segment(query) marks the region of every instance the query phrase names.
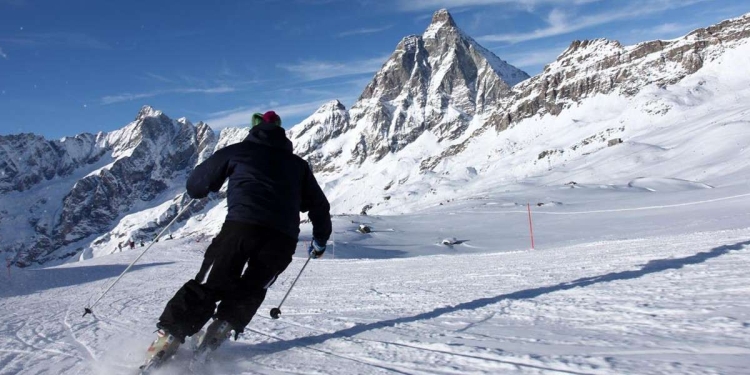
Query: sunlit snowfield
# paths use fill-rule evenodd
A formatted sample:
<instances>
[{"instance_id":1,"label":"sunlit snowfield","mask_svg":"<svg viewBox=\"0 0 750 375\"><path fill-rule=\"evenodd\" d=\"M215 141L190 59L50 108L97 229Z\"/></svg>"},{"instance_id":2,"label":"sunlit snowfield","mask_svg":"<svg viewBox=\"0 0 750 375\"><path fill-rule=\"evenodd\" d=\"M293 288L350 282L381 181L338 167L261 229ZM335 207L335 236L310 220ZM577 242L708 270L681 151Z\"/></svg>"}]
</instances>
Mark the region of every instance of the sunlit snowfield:
<instances>
[{"instance_id":1,"label":"sunlit snowfield","mask_svg":"<svg viewBox=\"0 0 750 375\"><path fill-rule=\"evenodd\" d=\"M388 217L335 217L335 247L330 245L326 258L312 262L289 298L278 321L268 318L268 312L281 298L305 259L301 241L297 259L271 290L265 304L239 341L226 343L208 364L189 367L189 349L182 348L175 362L160 372L164 374L311 374L392 373L425 374L493 373L650 374L662 373L743 374L750 365L750 197L747 183L709 189L678 181L651 180L638 187L589 186L544 188L516 187L507 192L474 197L408 215ZM155 320L174 291L197 271L207 241L197 243L177 233L177 239L158 243L97 307L95 316L80 317L83 309L139 252L126 252L51 268L4 273L0 315L0 374L130 374L137 368L153 335ZM533 204L536 250L530 250L526 202ZM365 235L354 231L361 222L371 225L373 232ZM450 248L439 244L445 237L465 241ZM302 241L309 239L309 228L304 228Z\"/></svg>"}]
</instances>

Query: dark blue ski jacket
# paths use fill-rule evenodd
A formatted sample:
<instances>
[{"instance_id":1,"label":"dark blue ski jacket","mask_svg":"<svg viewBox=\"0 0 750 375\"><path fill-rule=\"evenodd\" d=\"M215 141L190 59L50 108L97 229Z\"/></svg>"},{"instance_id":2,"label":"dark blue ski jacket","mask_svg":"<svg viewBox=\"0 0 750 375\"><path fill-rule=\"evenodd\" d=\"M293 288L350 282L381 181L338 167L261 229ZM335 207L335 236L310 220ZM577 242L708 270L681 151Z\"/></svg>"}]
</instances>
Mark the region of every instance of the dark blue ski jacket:
<instances>
[{"instance_id":1,"label":"dark blue ski jacket","mask_svg":"<svg viewBox=\"0 0 750 375\"><path fill-rule=\"evenodd\" d=\"M293 153L292 142L287 139L284 129L276 125L263 123L252 128L244 141L218 150L209 158L195 168L187 180L187 191L190 197L198 199L206 197L211 192L218 192L228 177L228 212L226 221L254 224L274 229L296 240L299 234L300 212L307 212L313 226L313 236L318 243L325 244L332 231L329 203L317 182L307 162Z\"/></svg>"}]
</instances>

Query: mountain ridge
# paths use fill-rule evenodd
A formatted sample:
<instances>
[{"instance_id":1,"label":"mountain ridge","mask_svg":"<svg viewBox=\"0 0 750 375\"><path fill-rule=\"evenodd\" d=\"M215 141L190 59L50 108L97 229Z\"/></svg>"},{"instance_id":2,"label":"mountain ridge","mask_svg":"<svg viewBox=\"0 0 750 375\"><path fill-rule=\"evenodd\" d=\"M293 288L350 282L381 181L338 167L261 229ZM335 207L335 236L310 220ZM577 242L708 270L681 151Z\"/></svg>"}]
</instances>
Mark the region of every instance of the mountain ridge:
<instances>
[{"instance_id":1,"label":"mountain ridge","mask_svg":"<svg viewBox=\"0 0 750 375\"><path fill-rule=\"evenodd\" d=\"M545 146L541 151L521 140L509 140L499 136L525 121L535 121L550 116L559 117L604 94L624 99L652 95L649 90L672 87L750 39L750 13L669 41L651 41L629 46L604 39L575 41L538 75L520 80L523 72L508 65L508 70L519 75L504 80L486 50L460 30L448 12L438 11L423 35L405 37L350 110L337 100L330 101L287 132L297 154L309 160L337 212L400 212L414 206L406 201L432 202L434 192L450 185L481 179L493 170L491 166L478 167L489 160L502 165L505 156L533 153L534 157L524 161L538 170L543 162L551 169L606 148L607 141L634 135L631 124L613 124L581 137L575 144ZM174 120L150 106L144 106L130 124L118 130L52 140L31 134L0 136L0 242L0 249L19 266L65 261L76 255L87 257L109 254L126 240L149 241L189 200L182 192L187 173L214 151L246 138L248 128L225 128L217 136L207 123L193 124L185 118ZM196 218L221 217L223 193L190 208ZM635 109L651 116L667 116L677 104L654 97ZM211 234L218 224L211 220L195 230L197 235ZM577 129L554 129L561 134ZM488 140L499 144L487 147Z\"/></svg>"}]
</instances>

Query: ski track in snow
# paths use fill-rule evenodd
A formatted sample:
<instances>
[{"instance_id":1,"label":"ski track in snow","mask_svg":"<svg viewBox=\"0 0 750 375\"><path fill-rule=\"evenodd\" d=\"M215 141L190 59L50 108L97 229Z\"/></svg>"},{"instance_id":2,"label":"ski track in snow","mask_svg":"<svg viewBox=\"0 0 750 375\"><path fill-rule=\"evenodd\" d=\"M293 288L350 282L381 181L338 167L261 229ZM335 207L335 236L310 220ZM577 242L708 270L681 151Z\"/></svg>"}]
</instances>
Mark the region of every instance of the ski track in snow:
<instances>
[{"instance_id":1,"label":"ski track in snow","mask_svg":"<svg viewBox=\"0 0 750 375\"><path fill-rule=\"evenodd\" d=\"M472 223L481 228L469 238L478 245L437 246L429 233L439 226L453 228L458 239L463 223L497 205L498 195L460 202L412 215L362 218L379 231L365 235L349 231L363 220L336 219L339 258L316 260L307 269L284 307L281 320L267 318L268 310L278 303L305 260L297 257L275 286L240 340L227 343L207 363L190 366L188 348L182 348L173 362L159 371L158 375L209 374L467 374L665 374L745 374L750 364L750 288L746 271L750 265L750 228L746 217L750 204L738 186L672 194L587 192L588 201L578 201L580 189L562 189L563 201L601 215L582 215L576 224L579 231L565 229L546 237L541 250L519 251L516 241L490 243L494 235L514 236L515 214ZM95 309L94 316L80 317L82 311L139 253L126 252L40 270L13 270L0 304L0 374L132 374L142 360L163 305L199 266L205 244L180 239L158 243ZM619 206L624 208L655 207L653 200L666 202L648 218L654 223L672 223L656 231L632 225L622 209L592 209ZM354 260L353 253L396 247L399 242L413 244L390 256ZM631 226L622 229L630 235L614 239L605 230L616 220ZM541 233L571 220L566 216L563 221L541 221ZM550 212L573 213L566 205L539 208ZM582 227L601 234L580 240ZM697 231L688 222L703 223L703 230Z\"/></svg>"}]
</instances>

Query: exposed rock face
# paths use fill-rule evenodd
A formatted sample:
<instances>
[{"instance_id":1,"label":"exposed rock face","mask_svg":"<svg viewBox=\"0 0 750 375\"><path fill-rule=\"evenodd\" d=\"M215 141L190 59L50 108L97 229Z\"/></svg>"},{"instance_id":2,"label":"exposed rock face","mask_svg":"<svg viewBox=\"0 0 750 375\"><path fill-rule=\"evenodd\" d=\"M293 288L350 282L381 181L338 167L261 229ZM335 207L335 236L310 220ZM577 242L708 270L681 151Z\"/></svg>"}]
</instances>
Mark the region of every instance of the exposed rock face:
<instances>
[{"instance_id":1,"label":"exposed rock face","mask_svg":"<svg viewBox=\"0 0 750 375\"><path fill-rule=\"evenodd\" d=\"M437 135L440 140L453 140L464 134L474 116L494 110L495 105L512 94L510 87L527 78L527 74L501 60L460 30L447 10L440 10L434 15L431 23L423 35L406 36L397 46L395 51L379 71L347 114L341 104L328 104L290 131L295 140L295 151L307 158L316 170L335 170L331 162L339 155L344 155L349 163L360 164L369 158L376 161L388 154L397 152L427 131ZM343 142L338 149L315 153L324 143L351 131L357 132L349 142ZM315 133L310 139L304 138L305 133Z\"/></svg>"},{"instance_id":2,"label":"exposed rock face","mask_svg":"<svg viewBox=\"0 0 750 375\"><path fill-rule=\"evenodd\" d=\"M557 114L565 107L582 99L600 93L609 93L616 90L630 97L649 84L667 85L675 83L700 69L705 62L719 56L725 48L740 40L750 38L750 15L726 21L717 25L696 30L682 38L669 41L650 41L627 47L622 46L619 42L604 39L576 41L540 74L514 88L515 95L513 103L508 110L511 123L541 113Z\"/></svg>"},{"instance_id":3,"label":"exposed rock face","mask_svg":"<svg viewBox=\"0 0 750 375\"><path fill-rule=\"evenodd\" d=\"M619 42L603 39L575 41L539 75L529 79L525 73L505 63L462 32L447 11L441 10L434 14L432 21L423 35L405 37L350 110L326 121L317 116L315 121L307 120L291 131L301 139L302 146L296 146L296 151L308 159L316 171L338 171L348 165L359 165L368 160L377 161L406 147L426 132L432 133L444 146L443 150L422 162L422 171L431 170L442 161L464 151L472 138L490 129L501 131L526 118L536 115L556 115L571 105L596 94L606 94L616 91L628 96L634 95L649 84L670 85L693 73L738 41L745 41L750 35L750 16L745 16L695 31L682 38L669 41L651 41L632 46L622 46ZM471 123L479 114L483 124L471 134L466 133ZM346 134L348 139L337 142L335 147L322 147L329 141ZM305 132L316 133L315 142L304 138Z\"/></svg>"},{"instance_id":4,"label":"exposed rock face","mask_svg":"<svg viewBox=\"0 0 750 375\"><path fill-rule=\"evenodd\" d=\"M344 105L337 100L322 105L315 113L286 133L294 145L296 154L311 162L314 166L326 165L334 155L325 155L319 151L326 141L339 136L344 132L350 130L349 114Z\"/></svg>"},{"instance_id":5,"label":"exposed rock face","mask_svg":"<svg viewBox=\"0 0 750 375\"><path fill-rule=\"evenodd\" d=\"M64 200L59 224L53 232L54 238L64 245L80 240L93 233L105 231L124 209L128 209L136 201L151 201L160 193L166 190L170 181L196 164L198 157L201 153L200 146L210 144L214 133L203 132L204 139L198 139L196 127L187 121L174 121L162 113L144 114L142 110L135 122L126 129L127 137L117 133L110 141L114 143L105 145L124 153L126 149L129 155L119 157L111 165L87 176L77 182Z\"/></svg>"},{"instance_id":6,"label":"exposed rock face","mask_svg":"<svg viewBox=\"0 0 750 375\"><path fill-rule=\"evenodd\" d=\"M442 10L435 13L432 22L422 36L408 36L401 41L392 56L375 76L351 111L351 122L363 129L363 147L354 150L352 160L361 163L367 156L378 160L389 153L398 151L428 130L437 135L439 139L456 139L464 133L473 117L510 95L512 85L528 78L527 74L509 65L482 47L458 28L448 11Z\"/></svg>"},{"instance_id":7,"label":"exposed rock face","mask_svg":"<svg viewBox=\"0 0 750 375\"><path fill-rule=\"evenodd\" d=\"M210 128L202 122L195 126L185 119L173 120L162 113L145 106L133 122L122 129L108 134L102 133L96 136L85 134L57 141L47 141L40 137L32 135L7 136L0 139L4 153L1 164L4 168L2 198L7 207L15 207L15 213L7 210L3 216L10 220L26 215L27 227L17 224L20 230L13 233L3 230L0 234L3 238L0 248L18 254L15 261L20 265L37 264L56 257L64 257L71 254L53 254L56 250L109 230L118 217L141 205L137 202L151 202L184 178L188 171L214 151L216 137ZM46 180L53 180L46 184L57 185L49 195L45 191L51 188L42 186ZM33 190L26 194L19 193L27 190Z\"/></svg>"},{"instance_id":8,"label":"exposed rock face","mask_svg":"<svg viewBox=\"0 0 750 375\"><path fill-rule=\"evenodd\" d=\"M0 136L0 193L28 190L31 186L58 176L67 176L76 168L96 162L106 151L98 145L97 136L90 134L82 134L75 137L67 137L60 140L49 141L40 136L32 134L19 134L17 135Z\"/></svg>"},{"instance_id":9,"label":"exposed rock face","mask_svg":"<svg viewBox=\"0 0 750 375\"><path fill-rule=\"evenodd\" d=\"M726 48L730 48L736 43L746 41L750 36L750 14L739 18L725 21L717 25L696 30L682 38L669 41L650 41L631 46L622 46L619 42L603 39L575 41L553 62L545 67L542 73L518 84L512 88L512 98L496 103L499 109L488 118L485 126L501 131L524 119L537 115L556 115L571 105L591 96L616 92L632 97L649 84L656 84L662 86L674 84L703 67L704 63L721 55ZM431 169L443 160L461 152L467 145L452 145L440 154L423 162L423 171ZM468 144L472 138L463 141Z\"/></svg>"}]
</instances>

